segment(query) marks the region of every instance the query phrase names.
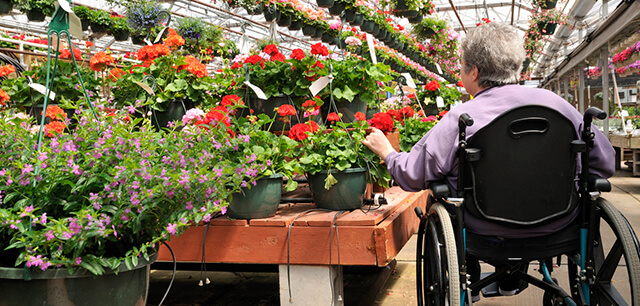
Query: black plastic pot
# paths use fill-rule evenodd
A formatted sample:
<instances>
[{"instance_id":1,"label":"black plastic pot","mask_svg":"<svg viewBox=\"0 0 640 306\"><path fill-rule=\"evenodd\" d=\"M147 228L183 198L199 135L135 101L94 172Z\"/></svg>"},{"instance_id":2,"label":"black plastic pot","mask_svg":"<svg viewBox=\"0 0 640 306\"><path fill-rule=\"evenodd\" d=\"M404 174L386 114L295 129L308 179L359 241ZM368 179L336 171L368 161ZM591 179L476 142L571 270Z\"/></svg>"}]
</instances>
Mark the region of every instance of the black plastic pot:
<instances>
[{"instance_id":1,"label":"black plastic pot","mask_svg":"<svg viewBox=\"0 0 640 306\"><path fill-rule=\"evenodd\" d=\"M176 99L176 100L166 103L168 104L163 111L154 110L150 119L152 124L155 128L159 130L163 128L167 128L168 123L171 121L180 121L189 109L193 108L193 102L189 100Z\"/></svg>"},{"instance_id":2,"label":"black plastic pot","mask_svg":"<svg viewBox=\"0 0 640 306\"><path fill-rule=\"evenodd\" d=\"M551 35L555 32L557 25L556 23L539 22L538 24L538 28L542 36L543 35Z\"/></svg>"},{"instance_id":3,"label":"black plastic pot","mask_svg":"<svg viewBox=\"0 0 640 306\"><path fill-rule=\"evenodd\" d=\"M345 3L344 3L340 1L335 1L332 7L329 8L329 13L334 16L340 16L345 9Z\"/></svg>"},{"instance_id":4,"label":"black plastic pot","mask_svg":"<svg viewBox=\"0 0 640 306\"><path fill-rule=\"evenodd\" d=\"M292 22L291 16L283 15L281 15L279 19L278 21L277 19L277 24L280 26L287 27L291 25L291 20Z\"/></svg>"},{"instance_id":5,"label":"black plastic pot","mask_svg":"<svg viewBox=\"0 0 640 306\"><path fill-rule=\"evenodd\" d=\"M264 5L260 4L254 9L251 9L245 8L248 14L251 15L259 15L263 13L264 9Z\"/></svg>"},{"instance_id":6,"label":"black plastic pot","mask_svg":"<svg viewBox=\"0 0 640 306\"><path fill-rule=\"evenodd\" d=\"M347 9L346 8L344 17L345 21L350 23L354 21L356 13L353 9Z\"/></svg>"},{"instance_id":7,"label":"black plastic pot","mask_svg":"<svg viewBox=\"0 0 640 306\"><path fill-rule=\"evenodd\" d=\"M372 31L371 29L371 34L375 36L376 35L380 32L380 26L376 23L375 22Z\"/></svg>"},{"instance_id":8,"label":"black plastic pot","mask_svg":"<svg viewBox=\"0 0 640 306\"><path fill-rule=\"evenodd\" d=\"M145 45L144 39L146 38L144 36L140 36L136 35L135 36L131 36L131 40L133 44L138 45Z\"/></svg>"},{"instance_id":9,"label":"black plastic pot","mask_svg":"<svg viewBox=\"0 0 640 306\"><path fill-rule=\"evenodd\" d=\"M291 24L289 26L289 30L293 31L301 29L303 25L302 20L298 20L294 21L292 20Z\"/></svg>"},{"instance_id":10,"label":"black plastic pot","mask_svg":"<svg viewBox=\"0 0 640 306\"><path fill-rule=\"evenodd\" d=\"M361 26L364 20L364 15L361 13L356 13L352 22L351 23L352 26Z\"/></svg>"},{"instance_id":11,"label":"black plastic pot","mask_svg":"<svg viewBox=\"0 0 640 306\"><path fill-rule=\"evenodd\" d=\"M126 32L117 33L113 34L114 39L117 41L126 41L129 37L129 32L125 31Z\"/></svg>"},{"instance_id":12,"label":"black plastic pot","mask_svg":"<svg viewBox=\"0 0 640 306\"><path fill-rule=\"evenodd\" d=\"M91 31L94 33L106 33L106 26L92 22L90 23Z\"/></svg>"},{"instance_id":13,"label":"black plastic pot","mask_svg":"<svg viewBox=\"0 0 640 306\"><path fill-rule=\"evenodd\" d=\"M88 19L81 19L81 25L82 31L87 31L89 28L90 23Z\"/></svg>"},{"instance_id":14,"label":"black plastic pot","mask_svg":"<svg viewBox=\"0 0 640 306\"><path fill-rule=\"evenodd\" d=\"M315 33L311 35L312 37L317 38L321 38L323 36L324 30L320 28L316 28L316 29Z\"/></svg>"},{"instance_id":15,"label":"black plastic pot","mask_svg":"<svg viewBox=\"0 0 640 306\"><path fill-rule=\"evenodd\" d=\"M364 20L361 26L360 27L361 30L368 33L371 33L374 27L375 23L371 20Z\"/></svg>"},{"instance_id":16,"label":"black plastic pot","mask_svg":"<svg viewBox=\"0 0 640 306\"><path fill-rule=\"evenodd\" d=\"M38 10L30 10L26 12L26 15L29 21L40 22L44 21L46 16L45 15L44 13Z\"/></svg>"},{"instance_id":17,"label":"black plastic pot","mask_svg":"<svg viewBox=\"0 0 640 306\"><path fill-rule=\"evenodd\" d=\"M277 21L277 10L272 6L270 6L264 10L263 13L264 16L266 21L273 21L275 18Z\"/></svg>"},{"instance_id":18,"label":"black plastic pot","mask_svg":"<svg viewBox=\"0 0 640 306\"><path fill-rule=\"evenodd\" d=\"M408 10L404 12L404 16L408 18L412 18L418 16L418 11L412 10Z\"/></svg>"},{"instance_id":19,"label":"black plastic pot","mask_svg":"<svg viewBox=\"0 0 640 306\"><path fill-rule=\"evenodd\" d=\"M408 6L406 4L404 0L397 0L395 10L397 12L403 12L408 10Z\"/></svg>"},{"instance_id":20,"label":"black plastic pot","mask_svg":"<svg viewBox=\"0 0 640 306\"><path fill-rule=\"evenodd\" d=\"M321 38L322 42L328 43L332 43L335 37L335 36L332 35L328 33L323 33Z\"/></svg>"},{"instance_id":21,"label":"black plastic pot","mask_svg":"<svg viewBox=\"0 0 640 306\"><path fill-rule=\"evenodd\" d=\"M13 2L8 0L3 0L1 1L0 2L0 15L5 15L11 12L11 11L13 7Z\"/></svg>"},{"instance_id":22,"label":"black plastic pot","mask_svg":"<svg viewBox=\"0 0 640 306\"><path fill-rule=\"evenodd\" d=\"M309 175L309 180L310 188L312 192L312 196L317 207L332 210L350 210L360 208L363 200L366 187L366 180L367 168L354 168L343 171L334 170L330 172L337 180L337 183L327 190L324 182L328 175L328 170L323 170L313 175Z\"/></svg>"},{"instance_id":23,"label":"black plastic pot","mask_svg":"<svg viewBox=\"0 0 640 306\"><path fill-rule=\"evenodd\" d=\"M387 34L387 30L385 29L380 29L378 33L375 36L376 38L380 40L381 39L385 37L386 37Z\"/></svg>"},{"instance_id":24,"label":"black plastic pot","mask_svg":"<svg viewBox=\"0 0 640 306\"><path fill-rule=\"evenodd\" d=\"M317 3L319 7L326 8L331 8L334 4L334 0L316 0Z\"/></svg>"},{"instance_id":25,"label":"black plastic pot","mask_svg":"<svg viewBox=\"0 0 640 306\"><path fill-rule=\"evenodd\" d=\"M557 1L558 0L539 0L538 3L539 7L542 9L552 9L556 7Z\"/></svg>"},{"instance_id":26,"label":"black plastic pot","mask_svg":"<svg viewBox=\"0 0 640 306\"><path fill-rule=\"evenodd\" d=\"M411 24L415 24L420 23L423 19L423 15L417 15L417 16L410 18L408 18L408 20Z\"/></svg>"},{"instance_id":27,"label":"black plastic pot","mask_svg":"<svg viewBox=\"0 0 640 306\"><path fill-rule=\"evenodd\" d=\"M316 32L316 28L313 26L308 25L304 25L302 28L302 31L303 35L308 36L313 36Z\"/></svg>"}]
</instances>

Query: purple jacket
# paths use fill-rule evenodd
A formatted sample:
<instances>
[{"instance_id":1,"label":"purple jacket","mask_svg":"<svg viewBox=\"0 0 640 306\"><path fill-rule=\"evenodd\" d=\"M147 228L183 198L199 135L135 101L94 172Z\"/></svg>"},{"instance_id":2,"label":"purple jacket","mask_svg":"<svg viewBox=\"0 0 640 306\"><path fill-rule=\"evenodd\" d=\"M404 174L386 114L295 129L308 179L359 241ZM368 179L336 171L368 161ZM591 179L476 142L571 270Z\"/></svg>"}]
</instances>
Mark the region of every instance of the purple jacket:
<instances>
[{"instance_id":1,"label":"purple jacket","mask_svg":"<svg viewBox=\"0 0 640 306\"><path fill-rule=\"evenodd\" d=\"M461 113L467 113L474 119L474 124L467 128L467 137L472 136L477 131L488 124L499 115L515 107L532 104L543 105L557 110L572 121L579 135L583 121L583 116L575 108L553 92L544 89L523 87L516 85L506 85L482 90L473 99L454 108L441 119L409 152L392 152L385 159L389 173L402 189L409 191L416 191L427 189L431 181L440 181L446 178L449 185L455 188L457 184L458 161L455 155L458 143L458 119ZM467 213L464 218L468 229L479 234L505 237L510 238L538 236L557 231L565 226L575 218L577 210L573 214L538 228L533 232L522 230L514 230L476 218ZM615 151L605 135L600 132L594 126L595 134L595 144L590 153L590 172L606 178L611 177L615 171L614 159ZM581 166L578 162L578 172Z\"/></svg>"}]
</instances>

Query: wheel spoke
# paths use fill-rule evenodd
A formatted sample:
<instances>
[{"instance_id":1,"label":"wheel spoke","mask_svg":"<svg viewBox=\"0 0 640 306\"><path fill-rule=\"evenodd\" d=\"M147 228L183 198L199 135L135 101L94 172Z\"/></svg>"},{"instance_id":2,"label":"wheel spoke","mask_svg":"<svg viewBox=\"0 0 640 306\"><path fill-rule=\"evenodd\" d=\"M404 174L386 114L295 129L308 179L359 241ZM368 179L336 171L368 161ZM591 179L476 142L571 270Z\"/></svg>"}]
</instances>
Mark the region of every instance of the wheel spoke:
<instances>
[{"instance_id":1,"label":"wheel spoke","mask_svg":"<svg viewBox=\"0 0 640 306\"><path fill-rule=\"evenodd\" d=\"M622 296L618 291L612 284L610 281L605 283L598 283L594 290L594 296L598 298L597 304L600 305L620 305L618 306L628 305Z\"/></svg>"},{"instance_id":2,"label":"wheel spoke","mask_svg":"<svg viewBox=\"0 0 640 306\"><path fill-rule=\"evenodd\" d=\"M623 249L619 239L618 239L611 248L611 249L601 265L596 278L599 283L610 283L623 255Z\"/></svg>"}]
</instances>

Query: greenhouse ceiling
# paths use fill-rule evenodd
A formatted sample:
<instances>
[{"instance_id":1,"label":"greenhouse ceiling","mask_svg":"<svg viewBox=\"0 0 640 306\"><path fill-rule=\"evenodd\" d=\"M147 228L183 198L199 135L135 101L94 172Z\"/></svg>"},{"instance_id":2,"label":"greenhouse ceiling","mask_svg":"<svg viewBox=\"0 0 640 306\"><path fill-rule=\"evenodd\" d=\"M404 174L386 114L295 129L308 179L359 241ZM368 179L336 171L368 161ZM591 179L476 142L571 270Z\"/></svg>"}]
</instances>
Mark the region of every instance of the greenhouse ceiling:
<instances>
[{"instance_id":1,"label":"greenhouse ceiling","mask_svg":"<svg viewBox=\"0 0 640 306\"><path fill-rule=\"evenodd\" d=\"M248 43L274 35L285 49L307 48L316 41L302 35L297 31L290 31L286 28L278 28L277 31L270 30L270 24L265 21L263 15L249 16L243 8L231 8L223 1L198 0L194 1L179 0L162 3L165 7L173 12L175 17L186 16L202 17L208 22L222 27L228 31L227 38L235 41L239 47L244 41ZM606 16L612 12L623 1L617 0L605 2L592 0L567 0L558 2L557 8L569 17L567 25L559 28L553 36L545 39L542 53L532 65L533 69L532 79L543 79L550 74L571 51L584 41L588 34L593 31L606 20ZM464 37L466 31L487 19L492 21L512 24L524 35L529 26L529 19L534 8L530 1L486 0L469 1L453 0L433 0L435 14L449 23L450 27ZM26 22L26 16L15 14L0 18L0 27L14 32L46 35L47 21L40 23ZM126 51L134 51L139 47L126 43L114 42L111 37L95 37L96 46L103 48L110 46L113 50ZM123 8L113 5L106 1L77 0L72 3L96 8L111 9L123 13ZM404 19L398 19L395 21L409 29L413 26ZM316 1L302 0L310 6L317 7Z\"/></svg>"}]
</instances>

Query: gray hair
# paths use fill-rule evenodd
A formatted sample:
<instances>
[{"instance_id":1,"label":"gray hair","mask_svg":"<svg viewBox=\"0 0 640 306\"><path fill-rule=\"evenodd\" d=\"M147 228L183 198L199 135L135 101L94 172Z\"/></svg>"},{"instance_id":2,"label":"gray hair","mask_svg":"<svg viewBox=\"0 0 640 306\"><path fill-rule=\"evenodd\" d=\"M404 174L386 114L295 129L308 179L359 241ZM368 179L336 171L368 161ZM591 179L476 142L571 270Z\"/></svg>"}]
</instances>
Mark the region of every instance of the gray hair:
<instances>
[{"instance_id":1,"label":"gray hair","mask_svg":"<svg viewBox=\"0 0 640 306\"><path fill-rule=\"evenodd\" d=\"M475 65L478 69L478 85L484 88L508 84L513 84L518 82L523 62L526 57L523 38L512 26L495 22L490 22L477 27L469 31L466 37L461 44L462 57L466 67L462 67L467 74Z\"/></svg>"}]
</instances>

